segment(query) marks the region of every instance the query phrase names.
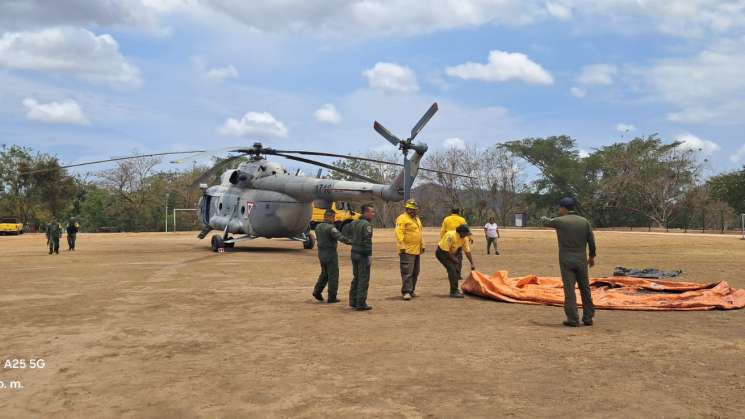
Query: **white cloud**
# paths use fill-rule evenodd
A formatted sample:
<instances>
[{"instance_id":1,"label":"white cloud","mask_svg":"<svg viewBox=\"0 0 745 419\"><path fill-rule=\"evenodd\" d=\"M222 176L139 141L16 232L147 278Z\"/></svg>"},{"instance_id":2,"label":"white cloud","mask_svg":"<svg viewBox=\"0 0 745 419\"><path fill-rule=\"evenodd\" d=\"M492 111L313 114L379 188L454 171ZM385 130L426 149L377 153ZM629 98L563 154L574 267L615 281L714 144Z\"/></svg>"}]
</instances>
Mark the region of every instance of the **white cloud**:
<instances>
[{"instance_id":1,"label":"white cloud","mask_svg":"<svg viewBox=\"0 0 745 419\"><path fill-rule=\"evenodd\" d=\"M587 151L583 149L579 149L578 152L580 158L586 158L590 156L590 153Z\"/></svg>"},{"instance_id":2,"label":"white cloud","mask_svg":"<svg viewBox=\"0 0 745 419\"><path fill-rule=\"evenodd\" d=\"M711 141L702 139L689 133L684 133L675 137L675 141L680 142L679 148L687 150L700 151L705 155L710 155L717 151L721 148L718 144Z\"/></svg>"},{"instance_id":3,"label":"white cloud","mask_svg":"<svg viewBox=\"0 0 745 419\"><path fill-rule=\"evenodd\" d=\"M0 68L20 69L73 75L92 82L105 83L121 86L137 87L142 84L139 69L127 61L120 53L118 44L110 34L97 35L85 29L77 28L50 28L31 32L5 32L0 39Z\"/></svg>"},{"instance_id":4,"label":"white cloud","mask_svg":"<svg viewBox=\"0 0 745 419\"><path fill-rule=\"evenodd\" d=\"M542 3L536 0L525 1L521 0L443 0L435 2L416 2L408 0L354 0L298 1L254 0L248 3L232 0L203 0L200 4L210 11L229 17L251 29L263 32L306 32L335 35L349 33L359 36L372 35L407 35L493 24L509 26L517 26L535 22L549 14Z\"/></svg>"},{"instance_id":5,"label":"white cloud","mask_svg":"<svg viewBox=\"0 0 745 419\"><path fill-rule=\"evenodd\" d=\"M571 7L561 3L555 2L546 2L546 9L550 15L555 17L560 20L565 21L571 19L573 14Z\"/></svg>"},{"instance_id":6,"label":"white cloud","mask_svg":"<svg viewBox=\"0 0 745 419\"><path fill-rule=\"evenodd\" d=\"M333 124L335 125L340 123L342 119L341 115L338 112L333 104L325 104L315 111L314 115L317 121L324 123Z\"/></svg>"},{"instance_id":7,"label":"white cloud","mask_svg":"<svg viewBox=\"0 0 745 419\"><path fill-rule=\"evenodd\" d=\"M552 76L542 67L528 58L525 54L494 50L489 53L488 63L484 64L471 62L451 67L447 67L445 71L449 76L469 80L473 79L477 80L493 82L501 82L513 80L520 80L528 83L543 84L552 84L554 80Z\"/></svg>"},{"instance_id":8,"label":"white cloud","mask_svg":"<svg viewBox=\"0 0 745 419\"><path fill-rule=\"evenodd\" d=\"M456 137L452 137L454 138L448 138L443 141L443 146L447 148L464 149L466 148L465 142L460 138Z\"/></svg>"},{"instance_id":9,"label":"white cloud","mask_svg":"<svg viewBox=\"0 0 745 419\"><path fill-rule=\"evenodd\" d=\"M2 1L2 12L0 16L0 26L19 28L35 28L61 25L70 26L105 26L134 27L151 29L156 26L158 18L158 12L166 12L174 8L182 0L111 0L101 1L79 0L32 0L14 1Z\"/></svg>"},{"instance_id":10,"label":"white cloud","mask_svg":"<svg viewBox=\"0 0 745 419\"><path fill-rule=\"evenodd\" d=\"M667 118L670 122L689 123L709 123L732 124L745 119L745 79L742 75L742 68L745 68L745 38L737 40L721 40L712 44L694 56L671 59L659 60L650 67L637 70L637 76L646 83L645 87L653 98L667 102L677 109L668 113Z\"/></svg>"},{"instance_id":11,"label":"white cloud","mask_svg":"<svg viewBox=\"0 0 745 419\"><path fill-rule=\"evenodd\" d=\"M232 65L230 65L223 67L214 67L212 68L208 67L207 62L202 56L193 56L192 59L193 66L200 77L212 82L222 82L228 79L234 79L239 77L239 73L236 67Z\"/></svg>"},{"instance_id":12,"label":"white cloud","mask_svg":"<svg viewBox=\"0 0 745 419\"><path fill-rule=\"evenodd\" d=\"M418 83L414 71L408 67L403 66L393 63L379 62L372 68L364 71L363 74L368 80L370 88L391 92L411 93L419 90Z\"/></svg>"},{"instance_id":13,"label":"white cloud","mask_svg":"<svg viewBox=\"0 0 745 419\"><path fill-rule=\"evenodd\" d=\"M734 163L737 163L741 161L745 160L745 145L742 145L736 152L736 153L731 156L730 157L730 161Z\"/></svg>"},{"instance_id":14,"label":"white cloud","mask_svg":"<svg viewBox=\"0 0 745 419\"><path fill-rule=\"evenodd\" d=\"M582 71L578 79L579 83L587 85L608 85L613 84L614 80L613 79L617 73L617 68L615 65L603 64L596 64L594 65L590 65L583 67Z\"/></svg>"},{"instance_id":15,"label":"white cloud","mask_svg":"<svg viewBox=\"0 0 745 419\"><path fill-rule=\"evenodd\" d=\"M601 19L606 28L620 30L652 30L667 34L684 37L702 37L708 35L720 34L743 27L745 23L745 9L741 1L725 0L608 0L604 1L588 0L564 0L585 16L596 20Z\"/></svg>"},{"instance_id":16,"label":"white cloud","mask_svg":"<svg viewBox=\"0 0 745 419\"><path fill-rule=\"evenodd\" d=\"M622 133L627 132L633 131L637 128L634 125L630 124L622 123L618 123L615 127L617 131L622 132Z\"/></svg>"},{"instance_id":17,"label":"white cloud","mask_svg":"<svg viewBox=\"0 0 745 419\"><path fill-rule=\"evenodd\" d=\"M584 89L575 86L570 89L570 93L574 96L578 98L584 98L588 92Z\"/></svg>"},{"instance_id":18,"label":"white cloud","mask_svg":"<svg viewBox=\"0 0 745 419\"><path fill-rule=\"evenodd\" d=\"M266 134L281 137L287 137L289 131L284 124L276 119L269 113L249 112L239 119L229 117L219 130L220 134L236 136L245 136L255 134Z\"/></svg>"},{"instance_id":19,"label":"white cloud","mask_svg":"<svg viewBox=\"0 0 745 419\"><path fill-rule=\"evenodd\" d=\"M283 1L267 0L237 1L233 0L111 0L101 1L79 0L36 0L10 1L4 0L0 17L0 27L27 28L47 27L51 25L69 25L91 27L122 27L153 28L164 15L191 16L212 25L232 21L256 31L271 33L299 32L326 35L352 34L356 36L375 35L407 35L491 25L500 26L517 26L541 23L550 19L566 20L574 18L596 26L625 33L629 31L653 31L685 37L698 37L735 31L745 26L745 10L740 0L442 0L432 2L413 2L409 0L336 0L314 1L288 0Z\"/></svg>"},{"instance_id":20,"label":"white cloud","mask_svg":"<svg viewBox=\"0 0 745 419\"><path fill-rule=\"evenodd\" d=\"M239 74L238 70L232 65L225 67L213 68L207 69L204 73L204 77L210 80L220 82L230 78L238 78Z\"/></svg>"},{"instance_id":21,"label":"white cloud","mask_svg":"<svg viewBox=\"0 0 745 419\"><path fill-rule=\"evenodd\" d=\"M27 109L26 117L30 120L48 123L65 124L88 125L89 121L82 111L79 105L76 101L69 99L58 102L40 103L36 100L32 98L27 98L23 100L23 104Z\"/></svg>"}]
</instances>

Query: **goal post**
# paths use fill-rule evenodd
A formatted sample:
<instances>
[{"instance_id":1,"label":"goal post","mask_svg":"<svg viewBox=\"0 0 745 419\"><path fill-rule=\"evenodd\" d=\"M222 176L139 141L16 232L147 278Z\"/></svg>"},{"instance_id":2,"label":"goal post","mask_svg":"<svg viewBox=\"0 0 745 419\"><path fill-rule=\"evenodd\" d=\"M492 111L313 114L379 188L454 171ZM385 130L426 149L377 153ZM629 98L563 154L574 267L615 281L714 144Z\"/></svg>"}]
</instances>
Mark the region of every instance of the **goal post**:
<instances>
[{"instance_id":1,"label":"goal post","mask_svg":"<svg viewBox=\"0 0 745 419\"><path fill-rule=\"evenodd\" d=\"M181 211L184 212L190 211L193 212L198 210L195 208L174 208L173 211L173 226L172 231L175 232L177 231L177 223L176 225L177 219L177 212Z\"/></svg>"},{"instance_id":2,"label":"goal post","mask_svg":"<svg viewBox=\"0 0 745 419\"><path fill-rule=\"evenodd\" d=\"M745 213L741 214L740 213L741 221L741 239L744 240L745 240Z\"/></svg>"}]
</instances>

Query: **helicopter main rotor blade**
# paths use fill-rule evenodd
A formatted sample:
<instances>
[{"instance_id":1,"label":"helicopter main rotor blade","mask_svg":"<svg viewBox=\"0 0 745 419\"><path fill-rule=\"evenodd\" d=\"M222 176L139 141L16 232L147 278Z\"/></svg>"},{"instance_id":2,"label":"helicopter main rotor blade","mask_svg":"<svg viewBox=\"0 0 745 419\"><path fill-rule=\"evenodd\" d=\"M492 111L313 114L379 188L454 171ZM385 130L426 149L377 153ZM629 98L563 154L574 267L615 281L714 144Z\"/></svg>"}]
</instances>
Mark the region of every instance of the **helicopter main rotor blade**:
<instances>
[{"instance_id":1,"label":"helicopter main rotor blade","mask_svg":"<svg viewBox=\"0 0 745 419\"><path fill-rule=\"evenodd\" d=\"M403 164L394 162L363 157L337 154L333 153L317 152L293 150L274 150L275 152L282 153L309 155L329 157L334 157L352 160L358 160L401 167L405 166ZM470 178L474 178L473 176L458 174L444 171L425 168L420 167L419 170L424 171L442 174L459 177Z\"/></svg>"},{"instance_id":2,"label":"helicopter main rotor blade","mask_svg":"<svg viewBox=\"0 0 745 419\"><path fill-rule=\"evenodd\" d=\"M230 147L226 148L210 150L195 150L191 155L169 162L173 164L178 164L183 163L189 161L193 161L204 158L208 157L212 157L216 155L231 152L241 152L243 148L239 147Z\"/></svg>"},{"instance_id":3,"label":"helicopter main rotor blade","mask_svg":"<svg viewBox=\"0 0 745 419\"><path fill-rule=\"evenodd\" d=\"M395 146L398 146L401 142L401 140L390 132L390 131L377 121L374 121L374 130L382 136L388 141Z\"/></svg>"},{"instance_id":4,"label":"helicopter main rotor blade","mask_svg":"<svg viewBox=\"0 0 745 419\"><path fill-rule=\"evenodd\" d=\"M170 155L185 154L190 154L201 151L203 150L191 150L193 151L173 152L155 153L124 157L101 160L81 163L60 166L52 168L48 168L21 172L23 174L30 174L49 171L58 169L63 169L104 163L111 162L129 160L148 157L154 157Z\"/></svg>"},{"instance_id":5,"label":"helicopter main rotor blade","mask_svg":"<svg viewBox=\"0 0 745 419\"><path fill-rule=\"evenodd\" d=\"M282 154L275 151L274 155L278 156L292 160L310 164L314 165L345 174L349 176L357 178L370 183L376 184L381 183L373 179L338 167L328 164L300 157Z\"/></svg>"},{"instance_id":6,"label":"helicopter main rotor blade","mask_svg":"<svg viewBox=\"0 0 745 419\"><path fill-rule=\"evenodd\" d=\"M438 105L435 101L431 106L412 129L411 132L410 140L413 140L423 128L430 120L438 110Z\"/></svg>"},{"instance_id":7,"label":"helicopter main rotor blade","mask_svg":"<svg viewBox=\"0 0 745 419\"><path fill-rule=\"evenodd\" d=\"M244 156L243 154L233 156L229 157L223 160L218 163L201 175L191 184L191 188L198 187L202 183L210 179L217 172L223 169L228 165L234 161Z\"/></svg>"}]
</instances>

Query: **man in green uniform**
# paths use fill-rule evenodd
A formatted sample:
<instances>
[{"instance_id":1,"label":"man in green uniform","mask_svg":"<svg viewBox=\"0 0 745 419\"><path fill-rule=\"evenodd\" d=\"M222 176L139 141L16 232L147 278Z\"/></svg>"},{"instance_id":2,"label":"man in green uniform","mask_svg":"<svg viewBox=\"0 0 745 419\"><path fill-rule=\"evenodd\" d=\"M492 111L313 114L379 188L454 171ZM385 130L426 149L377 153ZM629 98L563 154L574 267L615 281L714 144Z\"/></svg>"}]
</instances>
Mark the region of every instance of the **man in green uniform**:
<instances>
[{"instance_id":1,"label":"man in green uniform","mask_svg":"<svg viewBox=\"0 0 745 419\"><path fill-rule=\"evenodd\" d=\"M47 242L49 249L50 256L52 253L59 254L59 242L62 235L62 228L55 218L49 223L47 224L46 231Z\"/></svg>"},{"instance_id":2,"label":"man in green uniform","mask_svg":"<svg viewBox=\"0 0 745 419\"><path fill-rule=\"evenodd\" d=\"M324 222L316 226L315 231L318 249L318 255L321 267L321 272L312 294L315 299L319 301L323 301L322 292L328 283L328 298L327 303L331 304L340 302L337 297L339 270L337 247L339 241L351 245L351 241L341 234L333 224L335 219L336 213L329 209L324 213Z\"/></svg>"},{"instance_id":3,"label":"man in green uniform","mask_svg":"<svg viewBox=\"0 0 745 419\"><path fill-rule=\"evenodd\" d=\"M350 227L352 246L351 253L351 257L353 268L353 278L350 288L350 299L349 303L351 307L358 311L371 310L372 306L367 305L366 301L369 283L372 258L372 245L373 229L371 223L376 214L374 207L370 204L366 204L361 207L361 218L353 223Z\"/></svg>"},{"instance_id":4,"label":"man in green uniform","mask_svg":"<svg viewBox=\"0 0 745 419\"><path fill-rule=\"evenodd\" d=\"M559 259L565 298L564 307L567 319L562 323L566 326L575 327L579 326L579 321L575 291L575 283L579 286L583 308L583 323L588 326L593 325L594 309L589 285L588 268L595 265L596 247L592 227L589 221L575 212L575 201L571 198L563 198L560 202L560 216L555 218L542 217L541 219L544 225L556 229L559 245ZM589 259L586 251L589 247Z\"/></svg>"},{"instance_id":5,"label":"man in green uniform","mask_svg":"<svg viewBox=\"0 0 745 419\"><path fill-rule=\"evenodd\" d=\"M67 238L68 246L68 251L75 251L76 237L80 226L74 218L71 218L68 223L66 227Z\"/></svg>"}]
</instances>

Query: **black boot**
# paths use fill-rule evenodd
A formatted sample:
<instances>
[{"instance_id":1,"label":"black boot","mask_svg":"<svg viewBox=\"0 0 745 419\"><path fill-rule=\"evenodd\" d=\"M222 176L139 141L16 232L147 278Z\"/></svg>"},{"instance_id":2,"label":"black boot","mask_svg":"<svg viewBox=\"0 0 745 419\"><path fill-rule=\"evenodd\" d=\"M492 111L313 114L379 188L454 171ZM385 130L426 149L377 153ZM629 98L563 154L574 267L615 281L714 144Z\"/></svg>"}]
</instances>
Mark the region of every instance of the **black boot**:
<instances>
[{"instance_id":1,"label":"black boot","mask_svg":"<svg viewBox=\"0 0 745 419\"><path fill-rule=\"evenodd\" d=\"M363 311L372 310L373 308L372 306L365 304L363 305L359 305L355 307L354 306L354 310L359 311Z\"/></svg>"},{"instance_id":2,"label":"black boot","mask_svg":"<svg viewBox=\"0 0 745 419\"><path fill-rule=\"evenodd\" d=\"M330 304L338 303L341 301L335 296L329 295L328 298L327 303Z\"/></svg>"},{"instance_id":3,"label":"black boot","mask_svg":"<svg viewBox=\"0 0 745 419\"><path fill-rule=\"evenodd\" d=\"M312 294L312 295L316 300L320 302L324 301L322 294L320 292L314 291Z\"/></svg>"}]
</instances>

